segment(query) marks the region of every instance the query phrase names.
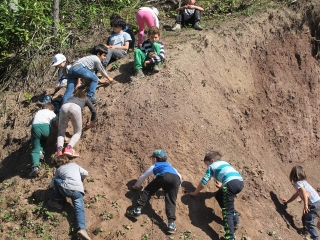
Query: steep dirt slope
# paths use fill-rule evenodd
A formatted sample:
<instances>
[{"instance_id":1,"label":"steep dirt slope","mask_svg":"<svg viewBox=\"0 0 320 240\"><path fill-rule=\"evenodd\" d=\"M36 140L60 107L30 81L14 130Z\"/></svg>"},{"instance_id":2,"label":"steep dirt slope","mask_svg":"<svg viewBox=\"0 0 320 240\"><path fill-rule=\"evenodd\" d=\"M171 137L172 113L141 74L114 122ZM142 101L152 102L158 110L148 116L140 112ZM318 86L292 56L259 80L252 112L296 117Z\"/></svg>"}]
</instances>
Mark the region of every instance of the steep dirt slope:
<instances>
[{"instance_id":1,"label":"steep dirt slope","mask_svg":"<svg viewBox=\"0 0 320 240\"><path fill-rule=\"evenodd\" d=\"M151 206L146 207L141 218L135 223L124 216L125 211L139 195L129 189L139 175L150 166L149 156L155 148L165 148L169 154L169 160L184 177L177 203L177 233L173 238L218 239L224 235L221 231L221 212L211 193L216 190L211 182L197 199L187 195L198 183L205 171L202 161L204 154L212 148L223 153L223 159L233 164L245 177L245 188L236 201L236 207L241 214L242 226L237 232L238 239L244 236L256 239L302 239L297 230L301 226L300 219L302 204L294 201L286 210L280 203L282 197L288 197L294 192L288 180L289 170L296 164L304 165L309 181L314 187L318 188L319 123L317 118L319 107L318 87L320 68L317 60L320 18L317 14L320 9L319 1L302 1L289 8L271 10L246 18L231 20L219 27L201 32L190 30L179 33L163 33L162 39L165 43L167 60L160 73L131 83L129 78L132 73L132 57L121 61L123 65L116 71L110 73L119 83L106 87L100 87L97 94L102 100L96 104L100 120L94 129L85 132L76 147L82 156L74 160L89 171L90 177L86 184L86 213L89 232L95 239L173 239L165 233L166 221L163 197L161 192L151 199ZM33 106L24 108L20 105L13 108L17 95L11 93L3 96L2 106L10 108L2 118L1 143L3 147L1 154L0 180L2 184L0 202L1 239L19 239L24 236L28 239L50 236L54 239L65 239L74 238L74 218L71 206L50 216L39 203L50 198L52 192L46 189L53 171L48 168L43 170L40 178L28 179L29 168L30 136L28 124L37 108ZM55 149L53 136L49 141L46 157L47 163ZM268 231L275 232L275 236L269 236ZM40 88L35 95L43 93ZM86 109L85 119L90 115Z\"/></svg>"}]
</instances>

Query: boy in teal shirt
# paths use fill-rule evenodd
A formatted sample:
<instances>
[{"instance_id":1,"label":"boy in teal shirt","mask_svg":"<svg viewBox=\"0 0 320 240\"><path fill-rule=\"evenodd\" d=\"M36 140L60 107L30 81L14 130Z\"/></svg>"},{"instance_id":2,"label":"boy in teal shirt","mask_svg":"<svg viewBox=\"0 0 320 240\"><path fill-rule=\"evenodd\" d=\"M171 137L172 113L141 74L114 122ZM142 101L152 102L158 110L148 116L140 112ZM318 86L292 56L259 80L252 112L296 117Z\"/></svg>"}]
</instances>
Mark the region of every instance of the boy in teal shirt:
<instances>
[{"instance_id":1,"label":"boy in teal shirt","mask_svg":"<svg viewBox=\"0 0 320 240\"><path fill-rule=\"evenodd\" d=\"M227 162L221 160L221 154L215 151L211 151L204 157L204 162L208 168L204 176L194 192L189 193L192 196L197 196L198 194L204 187L212 177L215 179L215 185L220 189L216 192L215 197L221 208L223 217L225 233L225 239L230 240L235 240L234 231L240 224L239 217L234 207L234 200L237 194L241 192L244 186L243 181L241 174L237 171Z\"/></svg>"}]
</instances>

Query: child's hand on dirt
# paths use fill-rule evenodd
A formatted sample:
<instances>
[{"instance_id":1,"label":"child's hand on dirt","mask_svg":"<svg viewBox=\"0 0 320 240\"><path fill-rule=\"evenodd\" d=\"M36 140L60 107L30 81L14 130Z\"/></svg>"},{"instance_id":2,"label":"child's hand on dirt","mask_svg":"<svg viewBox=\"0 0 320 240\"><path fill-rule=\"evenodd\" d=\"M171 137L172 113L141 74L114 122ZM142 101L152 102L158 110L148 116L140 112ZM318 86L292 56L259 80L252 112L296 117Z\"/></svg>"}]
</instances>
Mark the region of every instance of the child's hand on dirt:
<instances>
[{"instance_id":1,"label":"child's hand on dirt","mask_svg":"<svg viewBox=\"0 0 320 240\"><path fill-rule=\"evenodd\" d=\"M137 190L139 189L139 187L135 185L134 186L133 184L132 189Z\"/></svg>"},{"instance_id":2,"label":"child's hand on dirt","mask_svg":"<svg viewBox=\"0 0 320 240\"><path fill-rule=\"evenodd\" d=\"M304 205L303 214L308 214L310 211L309 207L307 206L309 205L305 206Z\"/></svg>"},{"instance_id":3,"label":"child's hand on dirt","mask_svg":"<svg viewBox=\"0 0 320 240\"><path fill-rule=\"evenodd\" d=\"M191 192L188 194L192 196L197 196L198 194L199 193Z\"/></svg>"},{"instance_id":4,"label":"child's hand on dirt","mask_svg":"<svg viewBox=\"0 0 320 240\"><path fill-rule=\"evenodd\" d=\"M94 126L94 122L90 121L88 123L87 121L85 128L84 129L86 130L93 127Z\"/></svg>"}]
</instances>

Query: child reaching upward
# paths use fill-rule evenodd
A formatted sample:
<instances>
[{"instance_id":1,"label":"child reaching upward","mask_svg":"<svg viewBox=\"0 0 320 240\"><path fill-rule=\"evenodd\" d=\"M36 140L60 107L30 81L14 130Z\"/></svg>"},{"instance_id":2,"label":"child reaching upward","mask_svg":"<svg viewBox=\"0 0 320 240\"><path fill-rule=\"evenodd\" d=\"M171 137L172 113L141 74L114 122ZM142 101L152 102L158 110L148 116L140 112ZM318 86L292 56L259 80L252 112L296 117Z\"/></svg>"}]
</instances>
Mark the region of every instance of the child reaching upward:
<instances>
[{"instance_id":1,"label":"child reaching upward","mask_svg":"<svg viewBox=\"0 0 320 240\"><path fill-rule=\"evenodd\" d=\"M228 162L220 160L221 158L221 153L214 151L212 151L205 155L204 162L208 168L204 176L194 192L191 192L190 195L195 196L200 192L212 177L216 180L215 185L220 189L216 192L215 197L218 203L222 210L223 219L225 232L225 239L231 240L235 240L234 232L235 228L239 226L240 222L239 217L234 207L234 200L237 194L241 192L244 186L243 179L240 173L233 168Z\"/></svg>"},{"instance_id":2,"label":"child reaching upward","mask_svg":"<svg viewBox=\"0 0 320 240\"><path fill-rule=\"evenodd\" d=\"M91 112L91 119L86 125L85 129L88 129L94 126L94 124L97 119L97 115L96 110L93 105L89 99L82 90L77 89L73 96L68 99L62 106L60 112L58 131L57 144L57 151L55 154L56 157L63 155L67 155L73 157L78 157L80 154L73 149L74 145L78 142L81 136L82 132L82 111L85 106L88 106ZM74 133L70 140L70 141L66 148L63 149L65 134L69 119L71 120L73 127Z\"/></svg>"},{"instance_id":3,"label":"child reaching upward","mask_svg":"<svg viewBox=\"0 0 320 240\"><path fill-rule=\"evenodd\" d=\"M68 77L66 90L62 100L63 105L72 95L75 89L75 86L79 77L90 81L89 91L88 89L87 95L92 103L98 102L99 98L95 98L96 89L98 82L104 83L107 81L113 81L113 79L108 75L103 67L102 62L105 58L108 50L103 44L98 44L100 45L95 46L92 51L92 55L84 57L76 61L70 68L68 72ZM95 73L95 71L99 71L104 78L99 81L99 79Z\"/></svg>"},{"instance_id":4,"label":"child reaching upward","mask_svg":"<svg viewBox=\"0 0 320 240\"><path fill-rule=\"evenodd\" d=\"M156 73L160 71L159 67L161 66L165 58L164 53L164 46L162 42L160 40L160 31L158 27L154 26L148 30L148 40L144 41L142 45L141 49L136 49L134 52L134 67L136 71L136 75L135 76L137 79L145 76L142 70L144 68L151 68Z\"/></svg>"},{"instance_id":5,"label":"child reaching upward","mask_svg":"<svg viewBox=\"0 0 320 240\"><path fill-rule=\"evenodd\" d=\"M319 195L316 191L306 180L306 175L304 169L300 166L293 167L289 176L289 180L293 185L296 191L288 200L285 198L282 199L283 203L287 204L295 200L299 195L303 202L303 207L302 220L304 228L307 228L311 236L312 240L319 240L319 236L317 231L317 227L315 222L317 215L320 210L320 199Z\"/></svg>"},{"instance_id":6,"label":"child reaching upward","mask_svg":"<svg viewBox=\"0 0 320 240\"><path fill-rule=\"evenodd\" d=\"M167 229L168 233L176 233L176 228L174 222L176 219L176 201L179 188L181 184L181 176L176 169L172 167L170 163L167 162L167 155L166 150L158 149L153 152L151 159L153 164L145 173L140 176L138 180L133 187L134 190L140 188L144 180L153 173L155 177L144 189L140 196L138 200L138 205L135 209L131 210L127 210L126 216L133 218L138 218L141 214L141 210L149 200L153 194L154 194L161 188L163 189L165 196L165 205L166 213L168 220L168 227Z\"/></svg>"},{"instance_id":7,"label":"child reaching upward","mask_svg":"<svg viewBox=\"0 0 320 240\"><path fill-rule=\"evenodd\" d=\"M41 110L40 110L36 113L32 123L31 134L31 138L32 150L31 154L32 160L32 170L29 175L30 176L35 176L39 174L40 168L40 159L44 159L44 153L43 148L50 133L51 123L56 117L56 115L54 112L54 107L51 103L48 103L44 104Z\"/></svg>"}]
</instances>

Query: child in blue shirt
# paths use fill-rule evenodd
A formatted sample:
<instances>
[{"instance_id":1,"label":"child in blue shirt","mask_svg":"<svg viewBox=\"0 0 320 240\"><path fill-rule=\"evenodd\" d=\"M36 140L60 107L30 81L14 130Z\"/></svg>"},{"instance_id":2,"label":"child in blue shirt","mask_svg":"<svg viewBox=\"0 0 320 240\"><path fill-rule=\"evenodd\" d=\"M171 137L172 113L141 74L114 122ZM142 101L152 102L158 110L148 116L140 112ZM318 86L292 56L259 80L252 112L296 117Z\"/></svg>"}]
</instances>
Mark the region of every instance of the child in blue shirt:
<instances>
[{"instance_id":1,"label":"child in blue shirt","mask_svg":"<svg viewBox=\"0 0 320 240\"><path fill-rule=\"evenodd\" d=\"M205 155L204 162L208 168L204 176L194 192L191 192L190 195L195 196L200 192L212 177L216 180L215 185L220 189L216 192L215 197L218 203L222 210L223 219L224 223L225 235L225 239L235 240L234 231L236 226L236 229L240 224L239 217L234 207L234 199L237 194L241 192L244 186L243 179L240 173L233 168L229 163L221 160L221 153L214 151L212 151Z\"/></svg>"},{"instance_id":2,"label":"child in blue shirt","mask_svg":"<svg viewBox=\"0 0 320 240\"><path fill-rule=\"evenodd\" d=\"M311 236L312 240L319 240L319 236L317 231L317 227L315 222L317 215L320 210L320 196L316 191L306 180L306 175L304 169L300 166L296 166L292 168L292 169L289 177L290 181L293 185L296 191L288 200L284 198L282 200L284 204L289 203L293 201L299 196L304 201L303 207L303 211L302 220L304 229L308 230Z\"/></svg>"},{"instance_id":3,"label":"child in blue shirt","mask_svg":"<svg viewBox=\"0 0 320 240\"><path fill-rule=\"evenodd\" d=\"M115 19L112 23L113 31L111 35L108 39L106 47L108 48L108 51L106 57L102 62L103 66L106 67L109 63L112 58L116 59L117 58L122 58L126 56L128 51L130 42L132 41L131 37L128 33L123 30L126 26L126 22L122 19Z\"/></svg>"},{"instance_id":4,"label":"child in blue shirt","mask_svg":"<svg viewBox=\"0 0 320 240\"><path fill-rule=\"evenodd\" d=\"M129 34L131 38L131 42L129 44L129 49L130 49L134 50L135 46L135 37L132 31L126 23L125 29L124 27L123 31ZM113 27L112 24L113 21L117 19L121 19L124 20L120 15L113 13L110 17L110 23L111 27Z\"/></svg>"},{"instance_id":5,"label":"child in blue shirt","mask_svg":"<svg viewBox=\"0 0 320 240\"><path fill-rule=\"evenodd\" d=\"M174 222L176 219L176 201L179 188L181 184L181 175L177 171L171 164L167 162L167 155L166 151L161 149L156 149L153 153L151 157L153 165L143 174L139 178L133 187L133 189L139 189L145 179L153 173L155 177L144 189L141 194L137 202L138 203L137 207L132 210L127 210L126 216L134 218L138 218L141 214L141 210L150 199L151 196L153 195L161 188L163 189L165 196L165 205L166 213L168 220L168 233L176 233L176 228Z\"/></svg>"}]
</instances>

